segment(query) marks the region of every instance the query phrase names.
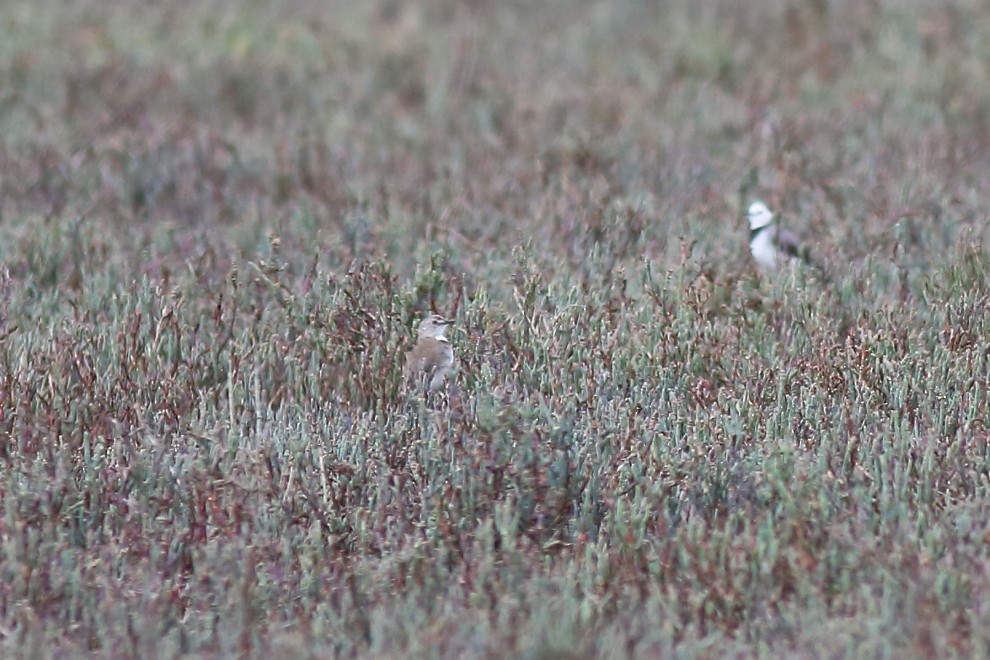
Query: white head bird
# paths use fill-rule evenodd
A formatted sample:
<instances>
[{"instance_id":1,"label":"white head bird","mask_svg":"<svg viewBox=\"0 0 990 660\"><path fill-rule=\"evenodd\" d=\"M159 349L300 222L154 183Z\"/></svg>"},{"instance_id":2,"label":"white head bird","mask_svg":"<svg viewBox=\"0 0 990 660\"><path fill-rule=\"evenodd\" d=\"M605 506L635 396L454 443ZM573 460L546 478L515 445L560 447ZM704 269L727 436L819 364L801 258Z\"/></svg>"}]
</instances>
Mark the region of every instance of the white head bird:
<instances>
[{"instance_id":1,"label":"white head bird","mask_svg":"<svg viewBox=\"0 0 990 660\"><path fill-rule=\"evenodd\" d=\"M750 250L758 265L765 271L772 272L788 264L802 262L811 264L807 247L803 246L795 234L778 226L776 217L762 201L757 200L751 203L748 209L747 216L750 228Z\"/></svg>"}]
</instances>

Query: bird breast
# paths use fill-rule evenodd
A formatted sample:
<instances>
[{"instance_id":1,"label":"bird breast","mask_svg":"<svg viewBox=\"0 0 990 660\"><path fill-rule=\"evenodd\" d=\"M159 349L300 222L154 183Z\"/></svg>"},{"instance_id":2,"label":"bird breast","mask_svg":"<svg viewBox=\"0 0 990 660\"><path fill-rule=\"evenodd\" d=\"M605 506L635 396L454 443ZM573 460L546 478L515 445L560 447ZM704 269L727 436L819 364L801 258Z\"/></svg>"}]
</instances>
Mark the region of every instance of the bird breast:
<instances>
[{"instance_id":1,"label":"bird breast","mask_svg":"<svg viewBox=\"0 0 990 660\"><path fill-rule=\"evenodd\" d=\"M766 227L751 239L750 244L752 255L759 265L767 269L775 269L777 266L778 252L774 242L774 233L775 227Z\"/></svg>"},{"instance_id":2,"label":"bird breast","mask_svg":"<svg viewBox=\"0 0 990 660\"><path fill-rule=\"evenodd\" d=\"M444 369L453 366L453 352L449 342L431 338L420 339L411 352L408 361L410 369L417 371L429 371L437 368Z\"/></svg>"}]
</instances>

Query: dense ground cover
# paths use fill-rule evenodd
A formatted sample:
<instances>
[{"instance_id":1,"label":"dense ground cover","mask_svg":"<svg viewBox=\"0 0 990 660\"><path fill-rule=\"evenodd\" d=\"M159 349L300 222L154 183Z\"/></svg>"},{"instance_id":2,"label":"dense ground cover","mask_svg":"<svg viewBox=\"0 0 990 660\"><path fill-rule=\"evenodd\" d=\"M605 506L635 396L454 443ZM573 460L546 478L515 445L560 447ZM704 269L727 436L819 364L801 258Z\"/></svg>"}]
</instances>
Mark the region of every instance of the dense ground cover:
<instances>
[{"instance_id":1,"label":"dense ground cover","mask_svg":"<svg viewBox=\"0 0 990 660\"><path fill-rule=\"evenodd\" d=\"M0 8L0 643L3 655L78 656L658 657L767 654L799 656L990 655L988 304L987 202L990 183L990 8L977 0L923 1L467 2L184 2L9 0ZM761 279L749 261L743 205L757 195L780 210L826 264L831 278ZM448 402L411 397L401 384L402 353L412 344L415 320L428 308L452 318L460 371Z\"/></svg>"}]
</instances>

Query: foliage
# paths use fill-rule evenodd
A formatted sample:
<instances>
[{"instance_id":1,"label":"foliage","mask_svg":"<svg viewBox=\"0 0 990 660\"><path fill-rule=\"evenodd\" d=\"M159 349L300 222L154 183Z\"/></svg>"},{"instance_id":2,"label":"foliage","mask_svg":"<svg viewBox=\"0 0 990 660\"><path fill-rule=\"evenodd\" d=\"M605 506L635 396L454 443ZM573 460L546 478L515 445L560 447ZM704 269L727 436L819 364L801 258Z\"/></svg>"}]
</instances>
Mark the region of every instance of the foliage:
<instances>
[{"instance_id":1,"label":"foliage","mask_svg":"<svg viewBox=\"0 0 990 660\"><path fill-rule=\"evenodd\" d=\"M987 560L990 331L986 201L990 194L990 11L980 2L598 2L201 2L10 0L0 14L0 412L0 643L6 656L552 657L982 655L990 654ZM742 208L757 195L779 210L828 266L830 285L810 277L761 278L750 263ZM445 398L424 400L404 388L400 370L417 318L432 308L455 320L456 383Z\"/></svg>"}]
</instances>

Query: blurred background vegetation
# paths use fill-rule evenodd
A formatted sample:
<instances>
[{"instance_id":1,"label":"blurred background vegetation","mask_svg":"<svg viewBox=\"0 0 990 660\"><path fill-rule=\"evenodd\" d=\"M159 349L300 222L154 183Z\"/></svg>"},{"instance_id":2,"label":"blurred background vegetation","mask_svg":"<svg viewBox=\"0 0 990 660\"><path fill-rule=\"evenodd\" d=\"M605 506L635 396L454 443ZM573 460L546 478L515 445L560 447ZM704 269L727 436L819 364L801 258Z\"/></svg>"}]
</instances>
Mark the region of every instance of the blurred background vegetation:
<instances>
[{"instance_id":1,"label":"blurred background vegetation","mask_svg":"<svg viewBox=\"0 0 990 660\"><path fill-rule=\"evenodd\" d=\"M441 0L345 2L7 0L0 12L0 648L9 656L564 657L990 655L988 475L988 256L985 248L990 162L990 7L979 1L807 0L658 2ZM742 209L754 196L767 200L827 265L832 281L760 278L750 262ZM419 315L431 308L452 318L460 371L448 401L423 401L401 387L401 362Z\"/></svg>"}]
</instances>

